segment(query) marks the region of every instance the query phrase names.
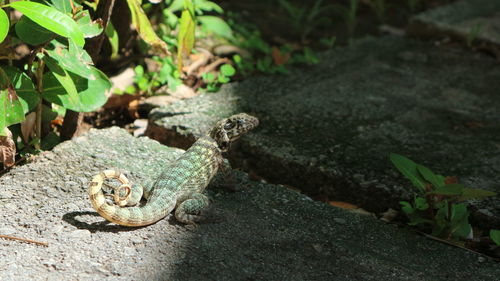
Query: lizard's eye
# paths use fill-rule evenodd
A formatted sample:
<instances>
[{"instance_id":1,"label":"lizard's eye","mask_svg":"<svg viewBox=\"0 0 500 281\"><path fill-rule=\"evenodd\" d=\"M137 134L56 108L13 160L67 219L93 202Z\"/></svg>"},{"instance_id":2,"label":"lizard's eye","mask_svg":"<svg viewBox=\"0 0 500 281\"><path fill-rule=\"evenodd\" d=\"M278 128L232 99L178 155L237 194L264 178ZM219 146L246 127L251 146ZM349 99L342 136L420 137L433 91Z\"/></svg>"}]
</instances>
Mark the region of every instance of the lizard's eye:
<instances>
[{"instance_id":1,"label":"lizard's eye","mask_svg":"<svg viewBox=\"0 0 500 281\"><path fill-rule=\"evenodd\" d=\"M231 122L230 122L228 123L227 123L224 125L224 129L227 130L231 130L234 126L235 125Z\"/></svg>"}]
</instances>

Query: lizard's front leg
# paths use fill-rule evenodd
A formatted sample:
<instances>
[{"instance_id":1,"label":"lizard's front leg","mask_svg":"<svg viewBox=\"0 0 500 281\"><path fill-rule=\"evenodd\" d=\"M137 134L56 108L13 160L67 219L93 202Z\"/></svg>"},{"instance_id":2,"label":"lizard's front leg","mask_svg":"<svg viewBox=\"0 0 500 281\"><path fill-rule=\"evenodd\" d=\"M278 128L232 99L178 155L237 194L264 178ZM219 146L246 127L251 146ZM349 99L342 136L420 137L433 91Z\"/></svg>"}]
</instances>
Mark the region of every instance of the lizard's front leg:
<instances>
[{"instance_id":1,"label":"lizard's front leg","mask_svg":"<svg viewBox=\"0 0 500 281\"><path fill-rule=\"evenodd\" d=\"M209 201L208 197L203 194L199 193L192 193L188 198L179 203L177 207L176 206L175 216L178 221L187 224L193 224L203 219L205 217L202 215L200 215L201 211L209 206Z\"/></svg>"},{"instance_id":2,"label":"lizard's front leg","mask_svg":"<svg viewBox=\"0 0 500 281\"><path fill-rule=\"evenodd\" d=\"M219 161L219 171L222 173L224 181L222 185L228 190L233 191L237 191L241 189L236 186L236 180L231 166L228 160L222 157L221 157Z\"/></svg>"}]
</instances>

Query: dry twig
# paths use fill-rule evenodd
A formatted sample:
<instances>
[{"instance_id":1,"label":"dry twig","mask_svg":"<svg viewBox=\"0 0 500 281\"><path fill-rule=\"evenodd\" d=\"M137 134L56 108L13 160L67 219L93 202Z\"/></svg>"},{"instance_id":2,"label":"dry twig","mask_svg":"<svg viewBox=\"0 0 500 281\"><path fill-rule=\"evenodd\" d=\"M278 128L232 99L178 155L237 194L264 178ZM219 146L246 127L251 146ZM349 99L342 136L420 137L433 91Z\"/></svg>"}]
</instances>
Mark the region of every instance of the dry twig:
<instances>
[{"instance_id":1,"label":"dry twig","mask_svg":"<svg viewBox=\"0 0 500 281\"><path fill-rule=\"evenodd\" d=\"M4 238L5 239L21 241L29 243L32 243L43 246L48 247L48 243L46 242L42 242L28 239L20 238L12 236L4 235L0 235L0 238Z\"/></svg>"}]
</instances>

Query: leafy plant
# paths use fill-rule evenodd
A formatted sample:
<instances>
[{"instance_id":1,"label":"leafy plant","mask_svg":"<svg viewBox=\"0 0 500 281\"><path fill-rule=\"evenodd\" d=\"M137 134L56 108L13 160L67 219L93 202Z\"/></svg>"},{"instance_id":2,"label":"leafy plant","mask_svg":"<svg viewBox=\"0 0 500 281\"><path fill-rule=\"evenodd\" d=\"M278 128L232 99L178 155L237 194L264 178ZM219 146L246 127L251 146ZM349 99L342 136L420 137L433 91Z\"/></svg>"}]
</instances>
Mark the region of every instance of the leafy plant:
<instances>
[{"instance_id":1,"label":"leafy plant","mask_svg":"<svg viewBox=\"0 0 500 281\"><path fill-rule=\"evenodd\" d=\"M359 0L350 0L350 3L348 8L342 5L335 5L333 6L333 10L340 16L341 16L347 26L348 32L349 37L352 38L354 34L357 23L357 15Z\"/></svg>"},{"instance_id":2,"label":"leafy plant","mask_svg":"<svg viewBox=\"0 0 500 281\"><path fill-rule=\"evenodd\" d=\"M309 7L300 7L296 6L287 0L279 0L279 4L285 9L290 17L291 27L299 36L301 41L304 42L310 34L313 31L322 25L330 23L331 21L329 17L323 15L323 13L331 8L331 5L323 5L323 0L318 0L314 1L313 5Z\"/></svg>"},{"instance_id":3,"label":"leafy plant","mask_svg":"<svg viewBox=\"0 0 500 281\"><path fill-rule=\"evenodd\" d=\"M153 59L163 66L160 73L145 73L142 66L136 66L136 82L139 89L148 94L152 94L154 89L158 87L167 84L172 91L181 83L180 76L180 71L183 66L183 57L190 54L193 48L195 31L200 33L200 37L214 36L226 39L232 39L233 35L230 26L220 17L205 14L211 12L219 14L223 14L223 9L214 2L206 0L166 0L159 4L162 12L158 19L159 21L157 25L160 37L169 44L177 47L177 65L172 65L172 61L169 57L163 61L157 57ZM218 81L219 77L211 77L207 73L206 81L210 80L212 84L207 88L214 89ZM151 9L151 4L149 3L143 5L146 10Z\"/></svg>"},{"instance_id":4,"label":"leafy plant","mask_svg":"<svg viewBox=\"0 0 500 281\"><path fill-rule=\"evenodd\" d=\"M495 244L500 246L500 230L497 230L494 229L490 230L490 237L493 241Z\"/></svg>"},{"instance_id":5,"label":"leafy plant","mask_svg":"<svg viewBox=\"0 0 500 281\"><path fill-rule=\"evenodd\" d=\"M98 56L99 49L91 45L87 53L85 39L90 39L87 43L97 41L91 39L104 32L104 24L108 21L94 20L90 17L91 9L96 9L102 3L109 3L105 1L96 3L80 0L19 1L8 4L0 0L0 58L7 60L7 65L0 65L0 136L11 135L9 131L13 130L11 139L23 139L17 144L20 149L30 149L30 145L35 145L36 150L50 148L57 143L57 135L50 122L57 117L56 111L63 114L94 111L107 101L106 93L111 89L111 83L105 74L93 66L93 62ZM139 35L155 52L164 56L169 54L167 44L156 35L138 0L126 0L132 15L132 23ZM112 55L116 56L118 49L118 36L112 25L109 21L105 28L112 47ZM18 58L13 50L20 45L28 46L29 51L26 57ZM14 10L23 13L21 17L10 22L8 14Z\"/></svg>"},{"instance_id":6,"label":"leafy plant","mask_svg":"<svg viewBox=\"0 0 500 281\"><path fill-rule=\"evenodd\" d=\"M447 239L467 238L471 233L471 226L468 220L469 214L466 203L462 202L471 199L478 199L496 195L496 193L490 191L479 189L470 189L457 182L456 178L443 176L432 172L431 170L424 166L416 163L405 157L397 154L391 153L390 160L399 171L407 178L408 178L417 189L413 202L401 201L402 209L404 213L408 216L410 225L417 226L427 229L430 228L432 235Z\"/></svg>"},{"instance_id":7,"label":"leafy plant","mask_svg":"<svg viewBox=\"0 0 500 281\"><path fill-rule=\"evenodd\" d=\"M153 95L158 88L164 85L168 85L169 88L173 91L175 91L176 87L183 83L180 79L180 75L171 57L167 57L161 58L155 55L152 59L160 67L159 71L151 72L145 71L143 66L139 65L135 67L135 82L139 90L147 95Z\"/></svg>"},{"instance_id":8,"label":"leafy plant","mask_svg":"<svg viewBox=\"0 0 500 281\"><path fill-rule=\"evenodd\" d=\"M225 84L230 82L230 77L234 76L236 72L235 68L231 65L229 64L225 64L221 66L217 76L215 75L211 72L207 72L203 74L202 73L202 78L206 84L206 91L211 92L215 92L219 90L221 84Z\"/></svg>"},{"instance_id":9,"label":"leafy plant","mask_svg":"<svg viewBox=\"0 0 500 281\"><path fill-rule=\"evenodd\" d=\"M92 65L92 61L88 53L83 48L86 38L90 38L98 35L104 30L100 24L91 20L89 13L78 1L48 0L44 4L36 2L20 1L0 6L0 36L3 47L1 56L8 59L8 65L0 66L0 135L5 135L5 127L20 123L32 123L31 130L25 130L23 137L27 144L29 135L34 135L34 139L42 139L42 99L45 103L57 105L78 112L85 112L94 110L103 105L106 100L105 92L109 90L111 85L106 75ZM15 57L13 49L17 44L24 44L31 47L31 52L27 60L20 61L22 68L12 67ZM9 10L14 9L24 14L19 20L11 25L5 9ZM35 112L34 117L29 122L25 120L25 116L31 112ZM35 141L37 145L41 142Z\"/></svg>"},{"instance_id":10,"label":"leafy plant","mask_svg":"<svg viewBox=\"0 0 500 281\"><path fill-rule=\"evenodd\" d=\"M248 52L247 56L234 55L233 60L238 72L245 76L255 72L259 72L269 74L279 73L284 74L288 73L287 65L295 63L317 63L318 60L313 51L307 47L297 50L288 45L276 46L272 47L263 39L261 33L255 25L242 21L238 15L233 13L228 13L228 22L233 31L234 39L230 40L231 43ZM329 41L332 45L334 40Z\"/></svg>"},{"instance_id":11,"label":"leafy plant","mask_svg":"<svg viewBox=\"0 0 500 281\"><path fill-rule=\"evenodd\" d=\"M469 48L470 46L471 48L472 44L480 34L483 26L483 23L479 23L470 28L466 38L466 43Z\"/></svg>"}]
</instances>

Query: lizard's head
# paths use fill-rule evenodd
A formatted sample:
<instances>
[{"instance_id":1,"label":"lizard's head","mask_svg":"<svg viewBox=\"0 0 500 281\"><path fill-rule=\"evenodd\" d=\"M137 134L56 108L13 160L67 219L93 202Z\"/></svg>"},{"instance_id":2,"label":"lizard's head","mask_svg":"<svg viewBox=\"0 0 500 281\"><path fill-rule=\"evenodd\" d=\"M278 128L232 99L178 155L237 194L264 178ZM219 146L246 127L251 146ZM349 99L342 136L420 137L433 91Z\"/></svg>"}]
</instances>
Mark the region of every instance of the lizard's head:
<instances>
[{"instance_id":1,"label":"lizard's head","mask_svg":"<svg viewBox=\"0 0 500 281\"><path fill-rule=\"evenodd\" d=\"M227 151L229 148L231 143L236 140L243 135L254 128L259 125L259 120L255 117L244 113L240 113L227 118L220 121L214 126L209 135L218 143L219 148L223 151Z\"/></svg>"}]
</instances>

